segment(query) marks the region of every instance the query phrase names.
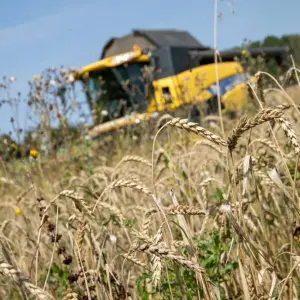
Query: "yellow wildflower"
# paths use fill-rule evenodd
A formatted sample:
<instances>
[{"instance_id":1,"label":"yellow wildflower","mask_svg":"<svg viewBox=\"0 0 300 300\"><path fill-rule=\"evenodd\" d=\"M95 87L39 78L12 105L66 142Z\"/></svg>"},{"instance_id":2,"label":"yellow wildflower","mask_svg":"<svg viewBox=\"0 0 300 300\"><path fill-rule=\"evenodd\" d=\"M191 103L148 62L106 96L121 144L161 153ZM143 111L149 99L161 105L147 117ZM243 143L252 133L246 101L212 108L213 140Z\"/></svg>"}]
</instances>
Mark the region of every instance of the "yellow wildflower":
<instances>
[{"instance_id":1,"label":"yellow wildflower","mask_svg":"<svg viewBox=\"0 0 300 300\"><path fill-rule=\"evenodd\" d=\"M16 145L17 144L13 143L11 144L11 148L16 149Z\"/></svg>"},{"instance_id":2,"label":"yellow wildflower","mask_svg":"<svg viewBox=\"0 0 300 300\"><path fill-rule=\"evenodd\" d=\"M22 213L21 209L18 207L15 209L15 214L18 215Z\"/></svg>"},{"instance_id":3,"label":"yellow wildflower","mask_svg":"<svg viewBox=\"0 0 300 300\"><path fill-rule=\"evenodd\" d=\"M31 150L30 151L30 156L36 159L38 157L39 153L37 150L33 149Z\"/></svg>"},{"instance_id":4,"label":"yellow wildflower","mask_svg":"<svg viewBox=\"0 0 300 300\"><path fill-rule=\"evenodd\" d=\"M34 75L33 78L35 80L39 79L39 76L38 75Z\"/></svg>"},{"instance_id":5,"label":"yellow wildflower","mask_svg":"<svg viewBox=\"0 0 300 300\"><path fill-rule=\"evenodd\" d=\"M247 52L244 48L241 52L241 53L243 56L246 55Z\"/></svg>"}]
</instances>

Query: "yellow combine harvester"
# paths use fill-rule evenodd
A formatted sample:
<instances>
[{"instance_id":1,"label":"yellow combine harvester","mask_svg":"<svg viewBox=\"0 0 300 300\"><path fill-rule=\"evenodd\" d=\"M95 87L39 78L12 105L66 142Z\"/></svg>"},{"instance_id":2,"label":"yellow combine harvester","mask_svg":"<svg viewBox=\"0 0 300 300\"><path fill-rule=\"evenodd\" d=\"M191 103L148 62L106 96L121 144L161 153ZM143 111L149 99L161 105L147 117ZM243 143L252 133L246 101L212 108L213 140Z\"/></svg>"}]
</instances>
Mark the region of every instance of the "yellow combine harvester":
<instances>
[{"instance_id":1,"label":"yellow combine harvester","mask_svg":"<svg viewBox=\"0 0 300 300\"><path fill-rule=\"evenodd\" d=\"M113 38L106 44L99 60L82 68L76 75L76 79L83 82L88 102L93 116L94 126L90 132L91 137L96 137L102 134L155 117L161 112L176 112L180 108L188 106L191 113L190 118L200 117L199 107L204 108L205 114L213 114L218 111L216 69L214 62L214 50L204 46L196 40L187 32L172 30L137 30L121 38ZM247 100L246 81L252 78L245 73L242 66L233 59L242 55L241 51L224 51L219 54L218 70L219 87L222 105L222 109L235 112L242 108ZM283 48L250 49L251 56L264 55L265 58L275 58L279 64L288 51Z\"/></svg>"}]
</instances>

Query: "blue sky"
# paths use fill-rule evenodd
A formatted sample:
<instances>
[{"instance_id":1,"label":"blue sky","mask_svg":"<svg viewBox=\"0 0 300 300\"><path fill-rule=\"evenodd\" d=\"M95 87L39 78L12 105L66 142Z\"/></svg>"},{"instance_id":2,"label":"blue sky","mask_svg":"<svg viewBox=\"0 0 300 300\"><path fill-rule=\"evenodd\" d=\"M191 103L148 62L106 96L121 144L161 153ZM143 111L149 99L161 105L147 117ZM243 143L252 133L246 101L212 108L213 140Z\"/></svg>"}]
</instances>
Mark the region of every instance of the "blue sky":
<instances>
[{"instance_id":1,"label":"blue sky","mask_svg":"<svg viewBox=\"0 0 300 300\"><path fill-rule=\"evenodd\" d=\"M14 85L14 91L20 91L25 99L28 91L27 82L34 74L38 74L44 69L51 66L79 67L98 59L103 45L111 36L120 36L128 33L133 29L158 29L169 28L187 30L203 43L209 46L213 46L213 17L214 5L213 0L189 0L185 1L173 0L153 0L149 1L127 0L87 0L83 1L73 0L16 0L12 1L0 0L0 76L15 76L17 81ZM218 47L222 49L241 44L244 38L252 40L261 39L270 34L278 35L294 33L300 33L300 21L299 17L300 5L300 0L223 0L219 0L219 12L223 16L218 22ZM11 128L9 120L12 115L10 107L0 107L0 133L8 132ZM19 119L24 125L26 105L21 105ZM0 100L4 96L0 93Z\"/></svg>"}]
</instances>

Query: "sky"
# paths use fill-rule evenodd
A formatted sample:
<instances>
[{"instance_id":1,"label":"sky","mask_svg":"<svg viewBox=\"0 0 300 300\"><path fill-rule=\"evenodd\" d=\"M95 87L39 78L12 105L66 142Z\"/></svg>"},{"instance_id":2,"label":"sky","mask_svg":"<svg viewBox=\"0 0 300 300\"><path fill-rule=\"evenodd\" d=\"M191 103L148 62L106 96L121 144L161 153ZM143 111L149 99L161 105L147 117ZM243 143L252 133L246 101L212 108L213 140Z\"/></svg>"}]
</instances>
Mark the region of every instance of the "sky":
<instances>
[{"instance_id":1,"label":"sky","mask_svg":"<svg viewBox=\"0 0 300 300\"><path fill-rule=\"evenodd\" d=\"M213 47L214 0L153 0L149 1L133 0L35 0L0 0L0 79L4 74L8 77L14 76L16 80L12 89L12 93L21 92L21 97L25 102L28 92L27 81L32 79L33 74L39 74L48 67L80 67L98 60L103 46L109 38L125 35L135 29L170 29L187 30L196 38L205 45ZM267 35L300 34L300 0L218 0L218 14L222 14L217 23L217 43L220 50L241 44L244 38L251 40L263 39ZM6 133L12 129L9 121L12 115L10 107L3 105L0 109L0 134ZM20 125L25 124L27 105L21 104L19 112ZM0 101L5 96L0 90Z\"/></svg>"}]
</instances>

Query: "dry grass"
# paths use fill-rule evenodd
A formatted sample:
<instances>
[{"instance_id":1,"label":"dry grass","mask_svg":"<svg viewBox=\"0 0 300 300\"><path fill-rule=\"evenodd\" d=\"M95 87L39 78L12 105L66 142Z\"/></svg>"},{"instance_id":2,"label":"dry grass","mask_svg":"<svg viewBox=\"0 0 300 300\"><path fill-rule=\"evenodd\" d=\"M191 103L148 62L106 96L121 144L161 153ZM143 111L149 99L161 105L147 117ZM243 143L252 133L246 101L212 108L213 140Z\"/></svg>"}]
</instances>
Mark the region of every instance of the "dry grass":
<instances>
[{"instance_id":1,"label":"dry grass","mask_svg":"<svg viewBox=\"0 0 300 300\"><path fill-rule=\"evenodd\" d=\"M129 147L130 151L123 151L123 157L109 156L89 148L92 159L92 172L83 166L79 171L69 154L43 163L39 160L20 162L18 171L8 164L1 171L8 180L0 185L2 197L0 220L1 224L0 299L20 299L33 296L39 299L293 299L299 299L300 201L299 192L300 168L298 164L300 116L295 108L281 92L263 90L263 81L261 73L258 79L257 102L250 103L246 115L233 120L224 117L225 140L218 126L206 128L185 119L167 117L157 136L152 153L152 140L140 147ZM299 98L298 87L287 91L297 104Z\"/></svg>"}]
</instances>

